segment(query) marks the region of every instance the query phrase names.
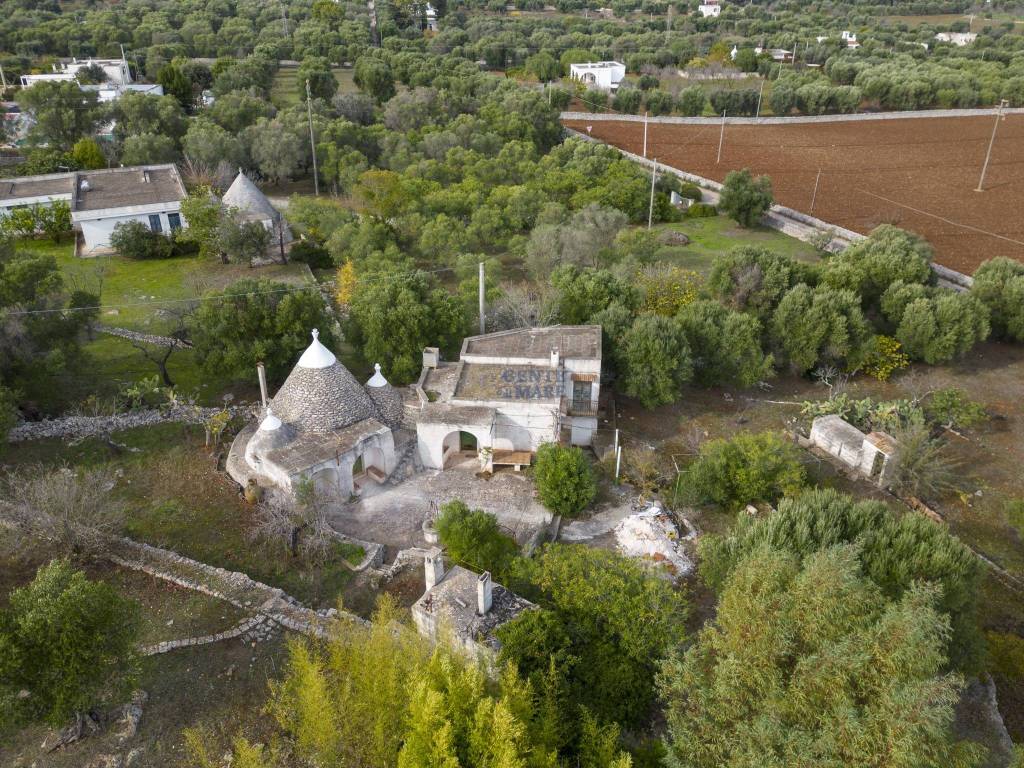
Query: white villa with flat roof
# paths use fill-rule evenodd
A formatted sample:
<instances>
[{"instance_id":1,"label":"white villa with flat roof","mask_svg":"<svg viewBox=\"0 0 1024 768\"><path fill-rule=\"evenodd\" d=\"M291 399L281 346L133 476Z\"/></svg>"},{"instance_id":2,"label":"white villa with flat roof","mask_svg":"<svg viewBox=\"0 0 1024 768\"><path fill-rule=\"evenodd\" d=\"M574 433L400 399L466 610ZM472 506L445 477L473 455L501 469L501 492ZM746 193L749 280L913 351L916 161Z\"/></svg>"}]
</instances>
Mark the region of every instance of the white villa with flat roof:
<instances>
[{"instance_id":1,"label":"white villa with flat roof","mask_svg":"<svg viewBox=\"0 0 1024 768\"><path fill-rule=\"evenodd\" d=\"M110 247L110 238L117 223L140 221L154 231L169 233L187 225L180 212L181 203L187 194L175 164L166 164L17 177L0 180L0 219L14 209L36 205L48 206L56 201L66 201L70 207L73 228L82 234L80 256Z\"/></svg>"},{"instance_id":2,"label":"white villa with flat roof","mask_svg":"<svg viewBox=\"0 0 1024 768\"><path fill-rule=\"evenodd\" d=\"M601 326L560 326L518 329L465 338L458 362L441 362L437 348L424 349L424 368L415 387L421 406L415 417L419 455L424 468L440 469L474 457L486 471L501 465L528 466L535 451L544 442L562 442L589 447L596 432L601 370Z\"/></svg>"},{"instance_id":3,"label":"white villa with flat roof","mask_svg":"<svg viewBox=\"0 0 1024 768\"><path fill-rule=\"evenodd\" d=\"M616 61L603 61L601 62L575 63L570 65L570 77L587 87L599 90L610 91L615 91L625 76L625 65Z\"/></svg>"}]
</instances>

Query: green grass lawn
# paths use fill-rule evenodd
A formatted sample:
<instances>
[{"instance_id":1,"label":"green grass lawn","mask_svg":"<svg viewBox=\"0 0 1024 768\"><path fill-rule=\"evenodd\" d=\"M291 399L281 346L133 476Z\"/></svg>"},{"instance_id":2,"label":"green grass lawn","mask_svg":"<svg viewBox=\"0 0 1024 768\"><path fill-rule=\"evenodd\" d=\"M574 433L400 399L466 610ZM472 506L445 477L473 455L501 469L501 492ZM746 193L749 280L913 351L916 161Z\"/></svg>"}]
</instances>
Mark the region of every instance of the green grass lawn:
<instances>
[{"instance_id":1,"label":"green grass lawn","mask_svg":"<svg viewBox=\"0 0 1024 768\"><path fill-rule=\"evenodd\" d=\"M300 102L298 75L298 67L281 67L277 72L272 83L270 97L273 104L279 108L286 108ZM332 70L339 86L338 93L354 92L358 90L353 81L354 69L335 67Z\"/></svg>"},{"instance_id":2,"label":"green grass lawn","mask_svg":"<svg viewBox=\"0 0 1024 768\"><path fill-rule=\"evenodd\" d=\"M223 288L240 279L258 277L294 284L309 283L309 273L304 264L271 265L257 269L190 256L163 260L134 261L118 256L105 256L86 259L74 257L72 243L55 244L45 240L22 240L17 245L18 250L52 255L57 261L68 287L100 294L100 324L164 335L173 330L177 322L172 313L208 291ZM158 369L126 340L99 333L83 345L83 359L60 376L44 376L30 394L38 407L52 413L81 402L90 395L109 396L117 392L123 383L157 375ZM230 377L203 374L192 350L178 350L173 353L168 363L169 373L179 391L185 394L195 394L203 405L216 405L226 391L250 393L252 381L237 390Z\"/></svg>"},{"instance_id":3,"label":"green grass lawn","mask_svg":"<svg viewBox=\"0 0 1024 768\"><path fill-rule=\"evenodd\" d=\"M812 246L775 230L764 227L745 229L737 226L735 222L727 217L720 215L712 218L686 219L677 223L658 225L653 230L665 233L673 231L681 232L691 239L688 245L662 245L657 254L657 260L673 263L706 276L709 272L714 256L728 252L737 246L750 245L760 246L801 261L813 262L819 260L819 254Z\"/></svg>"}]
</instances>

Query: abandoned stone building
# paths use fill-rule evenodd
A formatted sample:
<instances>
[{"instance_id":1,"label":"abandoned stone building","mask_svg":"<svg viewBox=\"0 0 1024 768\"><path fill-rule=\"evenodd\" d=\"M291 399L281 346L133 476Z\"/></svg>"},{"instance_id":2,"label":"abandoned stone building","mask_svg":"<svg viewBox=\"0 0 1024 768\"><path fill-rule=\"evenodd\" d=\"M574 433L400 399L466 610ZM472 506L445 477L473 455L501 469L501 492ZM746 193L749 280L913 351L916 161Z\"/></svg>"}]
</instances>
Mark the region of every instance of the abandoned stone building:
<instances>
[{"instance_id":1,"label":"abandoned stone building","mask_svg":"<svg viewBox=\"0 0 1024 768\"><path fill-rule=\"evenodd\" d=\"M238 174L222 198L222 204L241 222L248 223L253 222L261 224L271 235L271 241L267 251L269 257L281 257L288 251L293 240L292 232L281 213L275 209L269 200L249 177L240 168Z\"/></svg>"},{"instance_id":2,"label":"abandoned stone building","mask_svg":"<svg viewBox=\"0 0 1024 768\"><path fill-rule=\"evenodd\" d=\"M473 470L528 466L536 449L546 441L590 445L597 426L601 365L601 330L599 326L554 326L500 332L465 338L459 362L442 362L435 347L424 350L424 367L417 383L401 391L390 385L377 364L374 375L362 386L313 333L313 340L275 396L268 401L261 369L264 406L259 419L242 430L232 444L227 466L230 475L243 486L251 482L292 492L299 481L311 477L317 490L342 501L361 493L368 483L387 480L397 466L396 445L407 446L413 465L438 471L463 466Z\"/></svg>"},{"instance_id":3,"label":"abandoned stone building","mask_svg":"<svg viewBox=\"0 0 1024 768\"><path fill-rule=\"evenodd\" d=\"M457 646L474 659L485 661L494 658L501 645L496 633L499 628L523 612L536 606L500 584L493 583L489 571L479 574L457 565L446 570L442 550L434 548L424 558L426 590L412 608L413 620L420 634L433 640L449 632Z\"/></svg>"},{"instance_id":4,"label":"abandoned stone building","mask_svg":"<svg viewBox=\"0 0 1024 768\"><path fill-rule=\"evenodd\" d=\"M866 434L835 414L816 417L813 421L809 439L810 444L829 454L850 468L882 487L888 486L891 481L895 464L892 460L897 446L895 439L885 432L876 431Z\"/></svg>"},{"instance_id":5,"label":"abandoned stone building","mask_svg":"<svg viewBox=\"0 0 1024 768\"><path fill-rule=\"evenodd\" d=\"M458 362L441 361L437 348L425 349L422 374L414 387L420 406L415 416L419 455L424 468L443 469L465 461L478 461L480 467L488 471L502 465L528 466L531 456L543 442L561 442L589 446L597 427L601 369L601 326L589 325L516 329L465 338Z\"/></svg>"},{"instance_id":6,"label":"abandoned stone building","mask_svg":"<svg viewBox=\"0 0 1024 768\"><path fill-rule=\"evenodd\" d=\"M317 491L339 499L346 499L359 492L363 483L372 480L380 483L394 470L396 460L393 432L401 424L403 407L400 393L388 383L377 366L375 375L362 387L354 377L320 341L314 328L312 341L272 400L267 403L261 419L243 429L232 443L227 465L228 473L244 487L251 480L264 487L276 487L291 493L300 479L311 478Z\"/></svg>"}]
</instances>

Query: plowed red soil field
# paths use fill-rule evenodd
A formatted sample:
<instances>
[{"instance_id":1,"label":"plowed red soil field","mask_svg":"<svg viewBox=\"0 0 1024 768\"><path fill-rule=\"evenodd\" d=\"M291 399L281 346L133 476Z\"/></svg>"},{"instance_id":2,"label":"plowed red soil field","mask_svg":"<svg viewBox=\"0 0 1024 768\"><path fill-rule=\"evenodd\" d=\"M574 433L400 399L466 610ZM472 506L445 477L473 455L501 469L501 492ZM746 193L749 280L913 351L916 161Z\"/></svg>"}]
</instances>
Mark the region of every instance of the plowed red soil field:
<instances>
[{"instance_id":1,"label":"plowed red soil field","mask_svg":"<svg viewBox=\"0 0 1024 768\"><path fill-rule=\"evenodd\" d=\"M999 125L983 192L975 192L995 118L991 115L803 124L726 125L721 162L717 163L720 124L693 125L648 124L648 156L676 168L720 181L731 170L745 168L771 177L777 202L865 235L881 223L891 223L920 234L934 245L938 263L969 274L990 257L1007 256L1024 261L1024 115L1007 115ZM575 120L565 124L584 133L590 124L592 136L640 155L642 151L643 123ZM816 196L813 187L820 168L821 175Z\"/></svg>"}]
</instances>

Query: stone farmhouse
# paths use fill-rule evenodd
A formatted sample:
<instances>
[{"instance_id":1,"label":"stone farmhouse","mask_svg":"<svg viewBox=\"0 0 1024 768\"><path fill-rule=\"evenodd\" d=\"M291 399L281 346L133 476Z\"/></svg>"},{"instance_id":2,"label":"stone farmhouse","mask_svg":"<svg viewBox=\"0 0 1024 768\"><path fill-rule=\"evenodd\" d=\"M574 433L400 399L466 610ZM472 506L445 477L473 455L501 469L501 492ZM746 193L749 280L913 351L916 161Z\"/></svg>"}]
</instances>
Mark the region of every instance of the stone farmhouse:
<instances>
[{"instance_id":1,"label":"stone farmhouse","mask_svg":"<svg viewBox=\"0 0 1024 768\"><path fill-rule=\"evenodd\" d=\"M117 223L140 221L156 232L170 233L187 225L180 212L181 201L186 197L185 188L175 165L167 164L18 177L0 180L0 219L14 209L36 205L47 206L58 200L66 201L70 207L73 228L80 234L75 253L79 255L90 255L110 247L110 238Z\"/></svg>"},{"instance_id":2,"label":"stone farmhouse","mask_svg":"<svg viewBox=\"0 0 1024 768\"><path fill-rule=\"evenodd\" d=\"M434 547L424 558L426 590L412 608L413 621L420 634L434 641L448 633L460 649L473 659L486 662L494 658L501 645L496 635L497 630L523 612L537 606L503 586L493 582L489 572L478 574L455 564L446 571L442 551Z\"/></svg>"},{"instance_id":3,"label":"stone farmhouse","mask_svg":"<svg viewBox=\"0 0 1024 768\"><path fill-rule=\"evenodd\" d=\"M582 446L590 446L597 424L601 366L601 326L559 326L519 329L465 338L458 362L442 362L436 348L424 350L424 368L414 388L420 403L415 418L419 455L424 468L441 469L468 458L478 460L482 468L489 471L500 465L528 466L532 453L544 442L564 442Z\"/></svg>"},{"instance_id":4,"label":"stone farmhouse","mask_svg":"<svg viewBox=\"0 0 1024 768\"><path fill-rule=\"evenodd\" d=\"M251 483L292 492L300 481L310 478L318 490L340 500L359 494L368 483L383 483L403 460L432 471L465 467L492 471L501 466L528 467L537 448L546 441L589 446L596 430L601 368L601 326L553 326L500 332L465 338L459 362L442 362L436 348L424 350L424 367L417 383L401 391L390 385L377 364L375 373L363 386L319 340L317 333L276 395L267 401L264 371L259 369L264 405L260 420L245 427L232 443L226 467L231 477L244 486Z\"/></svg>"},{"instance_id":5,"label":"stone farmhouse","mask_svg":"<svg viewBox=\"0 0 1024 768\"><path fill-rule=\"evenodd\" d=\"M378 365L376 373L363 387L320 341L314 328L312 342L270 403L265 405L260 424L250 424L237 435L231 447L227 464L228 473L243 486L253 482L263 487L275 487L291 493L302 479L311 479L317 491L330 497L344 499L357 494L363 481L384 481L396 467L393 431L400 428L404 410L400 394L385 380ZM260 369L260 383L265 392L265 379Z\"/></svg>"}]
</instances>

